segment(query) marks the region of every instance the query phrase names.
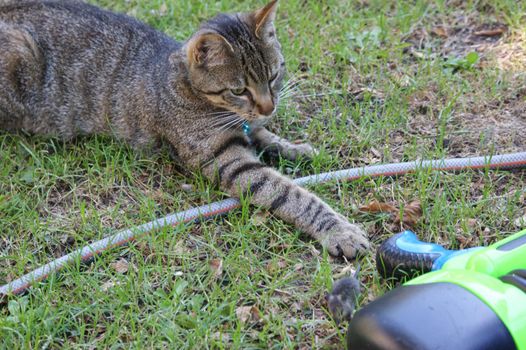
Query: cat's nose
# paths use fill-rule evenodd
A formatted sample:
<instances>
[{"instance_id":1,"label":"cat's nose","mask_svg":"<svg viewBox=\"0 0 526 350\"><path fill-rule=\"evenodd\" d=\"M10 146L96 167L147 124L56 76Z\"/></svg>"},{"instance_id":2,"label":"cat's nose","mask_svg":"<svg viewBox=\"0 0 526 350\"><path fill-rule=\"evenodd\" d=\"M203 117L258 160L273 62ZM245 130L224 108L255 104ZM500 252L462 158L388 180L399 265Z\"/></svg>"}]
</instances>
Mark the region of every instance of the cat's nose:
<instances>
[{"instance_id":1,"label":"cat's nose","mask_svg":"<svg viewBox=\"0 0 526 350\"><path fill-rule=\"evenodd\" d=\"M270 99L265 101L259 102L255 105L257 109L259 114L267 116L271 116L274 111L275 107L273 101Z\"/></svg>"}]
</instances>

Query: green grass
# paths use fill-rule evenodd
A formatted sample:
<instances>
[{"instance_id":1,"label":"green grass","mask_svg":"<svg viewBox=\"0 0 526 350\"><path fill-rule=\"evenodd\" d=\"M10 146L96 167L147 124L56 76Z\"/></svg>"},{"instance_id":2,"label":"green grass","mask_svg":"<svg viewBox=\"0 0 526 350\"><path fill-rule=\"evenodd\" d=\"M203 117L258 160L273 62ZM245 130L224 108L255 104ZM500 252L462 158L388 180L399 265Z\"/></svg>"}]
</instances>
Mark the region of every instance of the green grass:
<instances>
[{"instance_id":1,"label":"green grass","mask_svg":"<svg viewBox=\"0 0 526 350\"><path fill-rule=\"evenodd\" d=\"M312 1L288 0L280 3L277 27L291 77L302 82L294 97L284 100L271 129L292 140L307 140L323 151L310 162L293 163L285 160L269 160L279 171L295 176L362 165L448 156L478 155L525 150L526 78L525 5L517 1L408 1ZM143 237L128 246L111 250L96 258L92 264L73 266L32 288L25 296L9 297L0 308L0 349L75 348L301 349L343 347L345 323L338 328L327 313L323 294L331 287L333 276L351 263L329 257L318 245L265 211L245 206L220 219L169 229ZM19 135L0 134L0 285L78 247L116 231L171 213L224 198L224 194L200 176L184 177L164 153L153 155L139 154L115 140L100 136L80 139L71 143ZM424 213L414 229L421 238L456 248L488 244L519 230L516 219L524 216L525 172L469 171L455 174L421 171L407 176L325 184L309 188L345 215L365 225L375 246L400 229L387 215L362 213L357 208L375 199L400 205L419 199ZM104 0L91 2L133 15L181 41L190 35L200 21L222 11L242 11L262 5L259 1L113 1ZM482 38L467 44L465 32L495 21L509 26L502 40L484 39L487 45L476 64L448 69L447 58L464 58ZM394 286L378 277L372 251L360 261L365 290L362 305ZM242 306L253 306L254 318L242 323L235 311ZM438 24L450 29L448 39L430 34ZM127 261L127 272L119 272L114 263L120 259ZM222 274L211 267L222 261ZM193 191L183 191L182 184L192 184Z\"/></svg>"}]
</instances>

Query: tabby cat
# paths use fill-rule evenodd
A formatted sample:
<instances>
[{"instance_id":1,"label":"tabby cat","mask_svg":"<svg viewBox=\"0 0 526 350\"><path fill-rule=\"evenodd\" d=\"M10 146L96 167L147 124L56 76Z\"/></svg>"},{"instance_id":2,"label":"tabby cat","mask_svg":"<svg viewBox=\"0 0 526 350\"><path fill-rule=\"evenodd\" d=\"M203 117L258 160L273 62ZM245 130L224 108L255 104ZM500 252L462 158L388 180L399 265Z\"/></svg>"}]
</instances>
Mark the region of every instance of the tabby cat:
<instances>
[{"instance_id":1,"label":"tabby cat","mask_svg":"<svg viewBox=\"0 0 526 350\"><path fill-rule=\"evenodd\" d=\"M161 140L170 144L182 165L193 170L199 169L208 177L219 182L221 188L235 198L250 193L252 203L269 208L279 217L293 224L319 241L331 254L352 257L368 249L369 243L363 230L338 214L319 198L259 161L254 152L254 147L275 150L290 159L311 155L315 151L307 144L295 145L266 130L263 126L275 112L285 72L285 65L273 22L276 14L277 0L254 12L219 15L203 24L187 41L180 43L136 20L125 15L113 13L79 1L26 1L6 1L0 9L0 129L11 131L22 129L29 133L50 135L68 140L78 135L101 133L111 134L137 147L152 145Z\"/></svg>"}]
</instances>

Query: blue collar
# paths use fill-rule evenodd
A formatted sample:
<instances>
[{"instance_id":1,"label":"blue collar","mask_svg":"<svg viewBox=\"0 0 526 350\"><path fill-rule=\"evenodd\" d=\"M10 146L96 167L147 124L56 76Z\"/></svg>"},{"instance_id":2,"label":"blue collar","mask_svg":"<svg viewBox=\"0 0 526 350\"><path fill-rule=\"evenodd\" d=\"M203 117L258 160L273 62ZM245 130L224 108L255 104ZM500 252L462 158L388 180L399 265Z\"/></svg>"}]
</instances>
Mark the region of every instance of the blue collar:
<instances>
[{"instance_id":1,"label":"blue collar","mask_svg":"<svg viewBox=\"0 0 526 350\"><path fill-rule=\"evenodd\" d=\"M242 125L242 129L245 135L248 136L249 136L251 132L251 128L249 123L245 121Z\"/></svg>"}]
</instances>

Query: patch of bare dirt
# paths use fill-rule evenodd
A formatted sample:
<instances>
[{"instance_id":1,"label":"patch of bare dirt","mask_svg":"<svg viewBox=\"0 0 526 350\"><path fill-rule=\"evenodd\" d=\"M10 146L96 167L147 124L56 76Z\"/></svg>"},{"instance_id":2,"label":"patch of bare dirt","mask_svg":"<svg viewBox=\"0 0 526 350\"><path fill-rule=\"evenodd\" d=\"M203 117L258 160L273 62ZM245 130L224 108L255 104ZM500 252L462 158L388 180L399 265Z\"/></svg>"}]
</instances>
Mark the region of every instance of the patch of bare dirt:
<instances>
[{"instance_id":1,"label":"patch of bare dirt","mask_svg":"<svg viewBox=\"0 0 526 350\"><path fill-rule=\"evenodd\" d=\"M473 51L482 53L504 41L508 30L504 24L496 22L492 23L477 23L477 19L472 16L465 16L463 13L453 17L450 23L442 24L438 24L428 29L423 27L417 29L407 38L407 42L411 44L411 51L414 56L419 57L423 57L427 52L431 52L433 56L439 56L446 57L451 56L455 57L464 56L469 52Z\"/></svg>"},{"instance_id":2,"label":"patch of bare dirt","mask_svg":"<svg viewBox=\"0 0 526 350\"><path fill-rule=\"evenodd\" d=\"M510 31L507 25L497 20L483 20L481 14L475 12L467 14L460 10L452 16L447 18L438 18L429 26L421 26L416 28L407 36L406 41L411 44L409 51L414 58L455 58L464 57L470 52L477 52L481 58L481 65L497 66L502 69L516 71L524 70L526 66L526 33Z\"/></svg>"},{"instance_id":3,"label":"patch of bare dirt","mask_svg":"<svg viewBox=\"0 0 526 350\"><path fill-rule=\"evenodd\" d=\"M449 147L452 154L459 155L473 154L479 152L486 153L493 150L497 153L513 152L517 152L526 150L526 99L513 101L499 108L488 108L479 112L470 112L460 113L454 116L452 122L460 131L451 135Z\"/></svg>"},{"instance_id":4,"label":"patch of bare dirt","mask_svg":"<svg viewBox=\"0 0 526 350\"><path fill-rule=\"evenodd\" d=\"M485 66L497 67L502 70L515 72L526 71L526 33L522 30L515 30L508 28L503 19L487 15L494 12L489 9L481 9L486 13L474 12L466 13L461 2L451 5L458 9L451 17L436 17L426 26L422 25L418 26L406 37L406 41L411 44L409 51L415 58L435 58L439 57L448 58L454 58L464 57L470 52L476 52L481 56L480 65Z\"/></svg>"},{"instance_id":5,"label":"patch of bare dirt","mask_svg":"<svg viewBox=\"0 0 526 350\"><path fill-rule=\"evenodd\" d=\"M409 101L411 115L407 130L393 137L402 139L408 134L422 136L417 145L424 149L437 146L437 142L443 142L442 146L453 156L462 156L493 152L513 152L526 150L526 32L512 31L503 23L497 19L489 19L476 12L466 14L461 9L452 16L445 18L435 18L431 24L418 26L405 40L412 45L407 52L415 59L451 59L464 58L469 52L477 52L480 58L476 69L496 69L502 72L501 77L495 77L495 86L503 82L511 86L497 97L489 93L480 78L475 75L469 78L472 90L460 96L448 120L444 122L439 120L437 106L444 105L441 97L433 86L414 94ZM445 123L447 132L441 141L438 129L441 122Z\"/></svg>"},{"instance_id":6,"label":"patch of bare dirt","mask_svg":"<svg viewBox=\"0 0 526 350\"><path fill-rule=\"evenodd\" d=\"M512 81L512 87L503 98L486 99L475 92L464 95L453 110L450 116L446 116L447 120L441 121L440 111L435 110L439 97L434 96L430 100L420 99L411 104L410 109L412 113L404 130L394 130L390 136L393 160L402 160L404 149L403 145L407 142L407 138L417 136L417 148L423 151L439 146L444 148L450 156L456 156L461 157L492 153L499 153L518 152L526 150L526 75L521 74ZM445 130L444 135L440 135L440 123L445 123ZM524 84L520 80L524 78Z\"/></svg>"},{"instance_id":7,"label":"patch of bare dirt","mask_svg":"<svg viewBox=\"0 0 526 350\"><path fill-rule=\"evenodd\" d=\"M526 71L526 31L513 33L505 38L507 39L492 46L487 48L487 56L491 58L491 63L495 64L498 68L502 70L524 72Z\"/></svg>"}]
</instances>

